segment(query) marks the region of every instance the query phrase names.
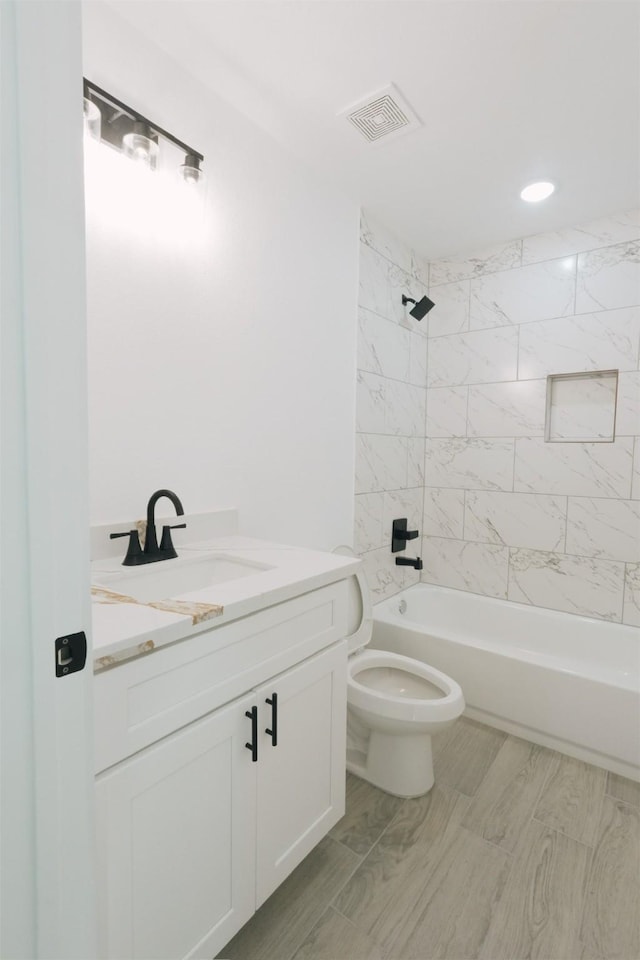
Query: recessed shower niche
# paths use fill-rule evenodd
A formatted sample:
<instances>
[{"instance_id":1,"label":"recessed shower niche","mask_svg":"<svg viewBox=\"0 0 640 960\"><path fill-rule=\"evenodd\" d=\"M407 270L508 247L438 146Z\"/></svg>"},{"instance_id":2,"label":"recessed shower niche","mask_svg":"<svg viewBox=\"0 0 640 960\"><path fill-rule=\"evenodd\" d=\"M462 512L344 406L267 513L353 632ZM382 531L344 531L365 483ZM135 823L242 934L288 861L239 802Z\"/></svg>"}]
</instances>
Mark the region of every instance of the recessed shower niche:
<instances>
[{"instance_id":1,"label":"recessed shower niche","mask_svg":"<svg viewBox=\"0 0 640 960\"><path fill-rule=\"evenodd\" d=\"M615 424L618 377L618 370L596 371L551 375L547 377L546 416L545 421L545 440L549 442L613 442L615 438Z\"/></svg>"}]
</instances>

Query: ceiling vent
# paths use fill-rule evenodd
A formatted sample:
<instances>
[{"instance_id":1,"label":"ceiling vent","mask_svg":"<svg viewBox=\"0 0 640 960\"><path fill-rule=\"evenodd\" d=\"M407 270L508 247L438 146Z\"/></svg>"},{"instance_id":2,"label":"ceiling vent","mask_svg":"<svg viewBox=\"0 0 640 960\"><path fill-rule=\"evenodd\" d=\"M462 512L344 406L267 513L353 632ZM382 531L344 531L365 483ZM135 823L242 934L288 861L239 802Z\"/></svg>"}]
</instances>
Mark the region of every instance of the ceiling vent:
<instances>
[{"instance_id":1,"label":"ceiling vent","mask_svg":"<svg viewBox=\"0 0 640 960\"><path fill-rule=\"evenodd\" d=\"M337 115L346 118L362 135L369 143L376 143L383 140L387 141L421 126L421 121L394 85L391 84L341 112Z\"/></svg>"}]
</instances>

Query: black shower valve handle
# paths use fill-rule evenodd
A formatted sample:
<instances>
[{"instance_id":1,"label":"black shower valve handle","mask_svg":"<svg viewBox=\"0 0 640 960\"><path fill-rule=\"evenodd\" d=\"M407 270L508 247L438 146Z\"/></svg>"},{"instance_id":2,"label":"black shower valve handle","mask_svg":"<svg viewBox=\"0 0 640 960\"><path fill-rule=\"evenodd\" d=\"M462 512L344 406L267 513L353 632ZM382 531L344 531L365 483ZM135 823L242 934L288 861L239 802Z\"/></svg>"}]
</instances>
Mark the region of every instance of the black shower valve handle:
<instances>
[{"instance_id":1,"label":"black shower valve handle","mask_svg":"<svg viewBox=\"0 0 640 960\"><path fill-rule=\"evenodd\" d=\"M407 530L407 518L400 518L393 521L392 528L392 552L398 552L405 549L407 541L415 539L419 536L419 530L415 530L411 531Z\"/></svg>"}]
</instances>

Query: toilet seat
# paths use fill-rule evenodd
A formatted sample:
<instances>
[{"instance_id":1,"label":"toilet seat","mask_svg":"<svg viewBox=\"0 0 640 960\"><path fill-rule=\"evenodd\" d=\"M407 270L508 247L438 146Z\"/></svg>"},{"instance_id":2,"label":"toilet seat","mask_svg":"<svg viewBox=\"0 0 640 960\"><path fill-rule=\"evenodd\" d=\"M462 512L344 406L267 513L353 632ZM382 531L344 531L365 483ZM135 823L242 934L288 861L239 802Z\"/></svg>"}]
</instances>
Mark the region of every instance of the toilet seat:
<instances>
[{"instance_id":1,"label":"toilet seat","mask_svg":"<svg viewBox=\"0 0 640 960\"><path fill-rule=\"evenodd\" d=\"M374 711L382 717L400 720L428 720L435 716L442 722L457 718L461 711L460 705L464 703L462 691L458 684L449 677L423 662L399 654L376 650L364 650L348 659L348 700L354 706L366 711ZM358 675L366 671L380 669L403 671L420 680L424 680L442 692L442 696L435 698L414 698L387 692L358 680Z\"/></svg>"}]
</instances>

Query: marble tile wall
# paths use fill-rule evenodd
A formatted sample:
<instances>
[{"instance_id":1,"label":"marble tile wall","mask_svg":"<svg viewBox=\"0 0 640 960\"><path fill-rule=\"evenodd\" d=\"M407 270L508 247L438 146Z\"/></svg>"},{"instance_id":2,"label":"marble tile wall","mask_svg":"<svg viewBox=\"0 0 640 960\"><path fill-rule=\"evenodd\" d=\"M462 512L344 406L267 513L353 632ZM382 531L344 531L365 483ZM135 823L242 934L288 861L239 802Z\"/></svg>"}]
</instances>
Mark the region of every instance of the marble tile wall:
<instances>
[{"instance_id":1,"label":"marble tile wall","mask_svg":"<svg viewBox=\"0 0 640 960\"><path fill-rule=\"evenodd\" d=\"M397 567L390 548L392 519L407 516L410 528L421 529L423 515L428 331L426 320L419 322L410 317L401 300L403 292L417 300L428 292L428 265L382 226L375 223L363 212L361 222L358 356L356 419L356 457L354 549L364 559L367 577L376 602L419 580L419 574L410 568ZM407 549L407 555L417 555L418 551Z\"/></svg>"},{"instance_id":2,"label":"marble tile wall","mask_svg":"<svg viewBox=\"0 0 640 960\"><path fill-rule=\"evenodd\" d=\"M640 626L640 215L637 211L513 242L483 252L431 263L429 295L436 305L429 316L426 391L425 489L423 517L423 580L496 597ZM619 372L615 442L544 442L546 375L616 368ZM391 433L391 425L378 418L383 434ZM585 411L576 395L576 418ZM383 387L370 402L375 405L384 395ZM363 415L370 424L370 410L363 405Z\"/></svg>"}]
</instances>

